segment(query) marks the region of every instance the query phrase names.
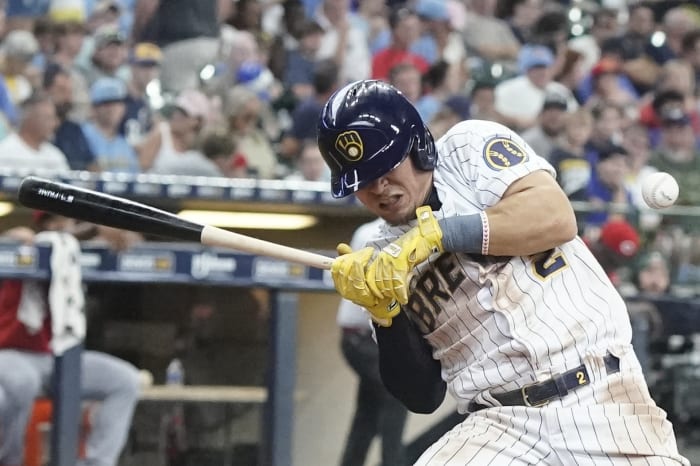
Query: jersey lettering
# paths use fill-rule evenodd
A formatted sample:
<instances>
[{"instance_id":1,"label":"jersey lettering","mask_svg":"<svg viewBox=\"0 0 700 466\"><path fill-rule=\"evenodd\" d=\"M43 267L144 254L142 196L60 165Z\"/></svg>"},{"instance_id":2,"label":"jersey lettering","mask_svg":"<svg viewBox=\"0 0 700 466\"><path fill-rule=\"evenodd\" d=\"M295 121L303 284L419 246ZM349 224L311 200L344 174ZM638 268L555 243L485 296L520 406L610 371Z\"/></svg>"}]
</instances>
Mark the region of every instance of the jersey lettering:
<instances>
[{"instance_id":1,"label":"jersey lettering","mask_svg":"<svg viewBox=\"0 0 700 466\"><path fill-rule=\"evenodd\" d=\"M410 311L409 315L422 333L429 333L436 329L437 317L442 309L440 304L449 300L454 292L466 278L465 274L457 267L457 263L453 254L441 254L434 263L434 267L428 269L416 279L411 296L405 310Z\"/></svg>"}]
</instances>

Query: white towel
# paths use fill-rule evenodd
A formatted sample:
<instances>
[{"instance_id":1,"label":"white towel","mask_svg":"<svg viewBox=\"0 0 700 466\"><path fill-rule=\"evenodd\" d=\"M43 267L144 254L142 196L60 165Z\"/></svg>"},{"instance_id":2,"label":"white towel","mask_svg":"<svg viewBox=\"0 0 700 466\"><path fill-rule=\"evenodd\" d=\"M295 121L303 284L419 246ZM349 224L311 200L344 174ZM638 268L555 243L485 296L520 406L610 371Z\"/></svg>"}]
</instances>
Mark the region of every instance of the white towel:
<instances>
[{"instance_id":1,"label":"white towel","mask_svg":"<svg viewBox=\"0 0 700 466\"><path fill-rule=\"evenodd\" d=\"M85 299L84 295L80 262L80 245L76 238L68 233L54 232L41 232L35 238L35 242L49 242L52 248L50 262L51 278L49 286L48 302L52 320L52 334L51 349L55 355L60 355L66 350L83 341L86 329L86 322L84 312Z\"/></svg>"},{"instance_id":2,"label":"white towel","mask_svg":"<svg viewBox=\"0 0 700 466\"><path fill-rule=\"evenodd\" d=\"M45 316L46 307L44 293L44 283L34 280L24 280L22 283L21 294L17 312L17 319L23 323L29 334L33 335L37 333L42 329Z\"/></svg>"}]
</instances>

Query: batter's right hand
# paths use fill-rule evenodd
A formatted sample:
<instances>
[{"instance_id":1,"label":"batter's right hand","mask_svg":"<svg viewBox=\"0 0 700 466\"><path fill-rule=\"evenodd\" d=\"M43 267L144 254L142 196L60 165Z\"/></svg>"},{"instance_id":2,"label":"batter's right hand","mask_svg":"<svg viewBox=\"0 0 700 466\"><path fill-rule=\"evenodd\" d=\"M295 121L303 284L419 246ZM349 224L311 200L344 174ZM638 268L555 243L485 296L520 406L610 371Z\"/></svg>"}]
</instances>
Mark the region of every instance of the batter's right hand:
<instances>
[{"instance_id":1,"label":"batter's right hand","mask_svg":"<svg viewBox=\"0 0 700 466\"><path fill-rule=\"evenodd\" d=\"M400 307L394 299L372 294L365 277L367 265L372 261L376 250L370 246L353 252L349 245L342 243L337 246L338 256L334 261L331 267L331 273L336 290L345 298L360 306L366 308L370 313L374 321L380 325L387 327L391 325L392 318L400 312Z\"/></svg>"}]
</instances>

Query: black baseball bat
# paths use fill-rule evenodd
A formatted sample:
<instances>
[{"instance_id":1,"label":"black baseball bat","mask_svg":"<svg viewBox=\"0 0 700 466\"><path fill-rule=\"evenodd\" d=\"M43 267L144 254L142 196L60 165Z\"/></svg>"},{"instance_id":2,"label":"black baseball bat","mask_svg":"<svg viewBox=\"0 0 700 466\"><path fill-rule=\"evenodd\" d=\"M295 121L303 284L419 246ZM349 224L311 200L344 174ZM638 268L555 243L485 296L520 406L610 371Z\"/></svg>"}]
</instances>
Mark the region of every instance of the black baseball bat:
<instances>
[{"instance_id":1,"label":"black baseball bat","mask_svg":"<svg viewBox=\"0 0 700 466\"><path fill-rule=\"evenodd\" d=\"M166 237L186 241L200 242L205 245L223 247L329 270L333 258L243 235L208 225L203 225L185 219L175 214L124 198L33 176L29 176L23 179L18 189L18 200L24 206L76 219L120 229Z\"/></svg>"}]
</instances>

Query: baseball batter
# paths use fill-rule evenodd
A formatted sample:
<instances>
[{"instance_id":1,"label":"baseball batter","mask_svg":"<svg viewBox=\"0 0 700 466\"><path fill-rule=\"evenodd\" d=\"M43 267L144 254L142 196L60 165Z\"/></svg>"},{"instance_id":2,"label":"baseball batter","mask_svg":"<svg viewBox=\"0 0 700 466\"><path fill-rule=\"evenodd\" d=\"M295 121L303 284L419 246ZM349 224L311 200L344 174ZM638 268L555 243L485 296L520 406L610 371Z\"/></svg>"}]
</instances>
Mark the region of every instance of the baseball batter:
<instances>
[{"instance_id":1,"label":"baseball batter","mask_svg":"<svg viewBox=\"0 0 700 466\"><path fill-rule=\"evenodd\" d=\"M556 183L554 169L516 134L498 123L473 120L458 123L436 143L413 106L394 88L380 81L361 81L344 86L327 101L319 120L319 147L332 172L332 193L336 198L354 194L369 210L386 221L377 240L354 252L342 244L331 272L340 295L368 309L373 318L379 350L381 375L388 389L414 412L431 413L442 403L447 389L456 399L461 413L471 413L465 421L446 434L420 457L418 465L546 464L551 465L689 465L678 452L672 426L650 396L631 342L631 330L625 304L577 233L576 220L569 201Z\"/></svg>"}]
</instances>

